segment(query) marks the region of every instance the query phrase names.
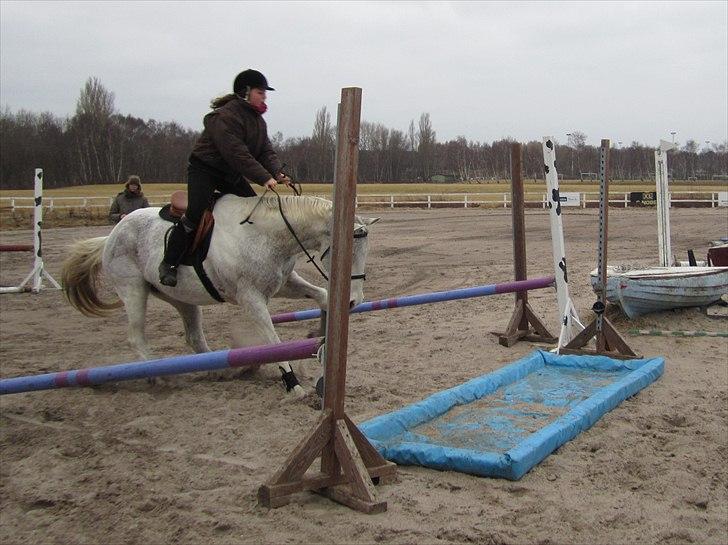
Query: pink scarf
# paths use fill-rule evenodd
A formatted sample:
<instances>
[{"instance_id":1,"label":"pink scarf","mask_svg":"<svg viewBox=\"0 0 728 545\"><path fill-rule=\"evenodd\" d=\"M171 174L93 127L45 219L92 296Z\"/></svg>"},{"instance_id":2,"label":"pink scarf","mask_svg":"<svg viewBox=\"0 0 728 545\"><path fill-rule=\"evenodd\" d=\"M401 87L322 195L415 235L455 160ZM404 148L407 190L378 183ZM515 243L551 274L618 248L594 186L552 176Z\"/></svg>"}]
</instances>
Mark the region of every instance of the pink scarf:
<instances>
[{"instance_id":1,"label":"pink scarf","mask_svg":"<svg viewBox=\"0 0 728 545\"><path fill-rule=\"evenodd\" d=\"M267 110L267 105L264 103L262 103L258 106L257 106L250 104L252 108L260 114L263 115Z\"/></svg>"}]
</instances>

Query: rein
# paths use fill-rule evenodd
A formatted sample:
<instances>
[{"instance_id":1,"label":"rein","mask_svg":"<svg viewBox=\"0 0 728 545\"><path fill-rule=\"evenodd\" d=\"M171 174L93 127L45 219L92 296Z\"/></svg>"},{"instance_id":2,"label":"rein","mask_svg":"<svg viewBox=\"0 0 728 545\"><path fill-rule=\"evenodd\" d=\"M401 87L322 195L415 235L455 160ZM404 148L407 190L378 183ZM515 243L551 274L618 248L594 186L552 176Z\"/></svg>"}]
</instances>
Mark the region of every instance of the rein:
<instances>
[{"instance_id":1,"label":"rein","mask_svg":"<svg viewBox=\"0 0 728 545\"><path fill-rule=\"evenodd\" d=\"M259 197L258 201L245 219L240 222L240 225L247 223L253 224L250 218L268 191L272 191L276 195L280 214L286 226L300 247L308 258L307 262L312 263L323 278L328 282L329 278L319 265L315 262L315 256L311 255L302 243L285 215L282 205L282 200L280 194L271 188L266 188L266 192ZM369 234L365 230L361 229L354 232L353 239L364 238ZM366 273L351 275L351 280L366 280ZM322 261L331 248L329 245L321 255L320 260ZM302 191L291 186L296 195L300 196Z\"/></svg>"}]
</instances>

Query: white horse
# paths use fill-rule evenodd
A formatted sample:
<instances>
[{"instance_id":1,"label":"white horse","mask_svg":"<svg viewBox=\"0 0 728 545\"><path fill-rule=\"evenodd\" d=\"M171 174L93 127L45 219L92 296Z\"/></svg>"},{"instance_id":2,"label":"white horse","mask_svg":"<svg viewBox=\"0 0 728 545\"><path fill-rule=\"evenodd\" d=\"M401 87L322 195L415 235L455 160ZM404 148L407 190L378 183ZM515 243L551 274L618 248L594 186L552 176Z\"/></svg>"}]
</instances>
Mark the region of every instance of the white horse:
<instances>
[{"instance_id":1,"label":"white horse","mask_svg":"<svg viewBox=\"0 0 728 545\"><path fill-rule=\"evenodd\" d=\"M293 270L297 256L305 252L318 252L324 269L329 270L333 206L330 201L316 197L270 196L247 198L225 195L214 205L215 224L204 268L210 280L225 301L239 306L244 317L233 341L234 347L281 342L272 324L267 304L272 296L313 299L323 311L327 305L327 291L306 281ZM192 267L180 266L177 287L162 286L158 280L158 266L163 256L163 241L170 224L159 217L159 207L135 210L119 222L108 236L89 239L74 243L62 268L63 290L70 303L85 315L104 316L123 305L128 318L128 340L144 360L151 357L144 331L147 300L150 293L173 306L182 317L187 344L197 353L210 351L201 324L201 305L220 304L206 290ZM352 307L362 302L365 261L368 249L367 226L379 220L360 218L355 217L350 301ZM280 362L279 366L288 391L302 397L306 392L298 383L288 362ZM103 301L97 292L99 273L111 284L121 301Z\"/></svg>"}]
</instances>

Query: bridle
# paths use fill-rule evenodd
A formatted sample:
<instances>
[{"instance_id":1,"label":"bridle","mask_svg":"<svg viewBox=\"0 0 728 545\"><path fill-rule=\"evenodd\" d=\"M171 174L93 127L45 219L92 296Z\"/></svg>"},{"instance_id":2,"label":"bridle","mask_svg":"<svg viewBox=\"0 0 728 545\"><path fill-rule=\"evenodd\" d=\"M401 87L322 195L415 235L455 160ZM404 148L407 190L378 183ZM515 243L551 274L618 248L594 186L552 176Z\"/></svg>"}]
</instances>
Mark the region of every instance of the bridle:
<instances>
[{"instance_id":1,"label":"bridle","mask_svg":"<svg viewBox=\"0 0 728 545\"><path fill-rule=\"evenodd\" d=\"M354 231L353 236L354 239L366 238L368 236L368 232L365 227L362 226ZM351 275L351 280L366 280L366 273ZM320 261L323 262L323 260L330 250L331 246L329 245L322 253L320 257Z\"/></svg>"},{"instance_id":2,"label":"bridle","mask_svg":"<svg viewBox=\"0 0 728 545\"><path fill-rule=\"evenodd\" d=\"M308 258L307 262L311 263L325 280L329 281L328 277L321 267L315 262L315 256L311 255L302 243L284 213L282 205L282 200L280 194L271 188L266 188L266 191L259 197L258 201L245 219L240 222L240 225L247 223L253 224L250 218L268 191L272 191L276 195L280 214L286 226L296 241L299 246ZM354 239L366 238L368 234L367 228L363 226L356 229L353 234ZM351 280L366 280L366 273L356 274L350 276ZM332 247L329 245L322 253L319 259L321 263ZM294 188L294 192L297 196L301 196L301 191Z\"/></svg>"}]
</instances>

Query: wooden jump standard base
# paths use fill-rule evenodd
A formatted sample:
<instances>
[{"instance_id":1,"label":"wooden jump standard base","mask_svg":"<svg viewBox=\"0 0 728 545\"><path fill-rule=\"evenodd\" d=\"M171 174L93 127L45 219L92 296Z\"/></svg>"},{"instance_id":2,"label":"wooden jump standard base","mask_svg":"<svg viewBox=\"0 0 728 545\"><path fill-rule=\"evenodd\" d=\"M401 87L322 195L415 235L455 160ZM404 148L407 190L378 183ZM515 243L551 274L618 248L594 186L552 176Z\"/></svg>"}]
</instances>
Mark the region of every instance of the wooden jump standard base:
<instances>
[{"instance_id":1,"label":"wooden jump standard base","mask_svg":"<svg viewBox=\"0 0 728 545\"><path fill-rule=\"evenodd\" d=\"M308 490L320 493L339 503L365 513L379 513L387 510L387 502L377 500L374 483L388 484L396 480L396 464L387 461L378 453L347 415L342 419L335 419L333 411L325 410L314 428L287 459L283 467L265 484L260 487L258 493L259 503L272 509L289 503L291 494ZM306 472L315 459L326 449L331 449L332 436L335 460L343 472Z\"/></svg>"},{"instance_id":2,"label":"wooden jump standard base","mask_svg":"<svg viewBox=\"0 0 728 545\"><path fill-rule=\"evenodd\" d=\"M325 373L325 385L323 413L314 427L292 452L282 467L258 491L259 504L270 508L282 506L289 502L292 494L304 491L315 491L349 507L365 513L379 513L387 510L387 503L377 499L373 481L390 482L396 478L396 466L383 458L344 412L345 388L349 322L349 303L351 267L361 105L361 88L343 88L339 112L334 197L334 218L332 235L328 314L324 357ZM307 470L320 455L322 470L307 475Z\"/></svg>"}]
</instances>

